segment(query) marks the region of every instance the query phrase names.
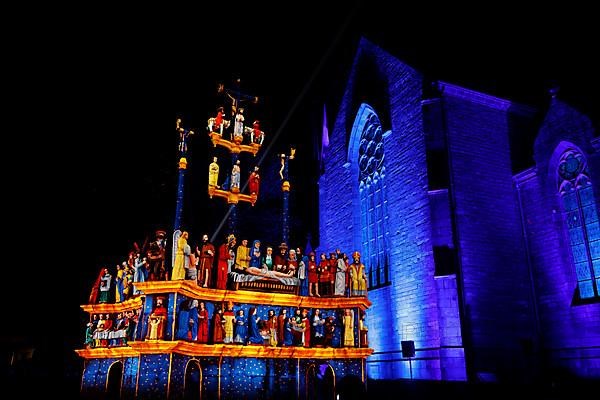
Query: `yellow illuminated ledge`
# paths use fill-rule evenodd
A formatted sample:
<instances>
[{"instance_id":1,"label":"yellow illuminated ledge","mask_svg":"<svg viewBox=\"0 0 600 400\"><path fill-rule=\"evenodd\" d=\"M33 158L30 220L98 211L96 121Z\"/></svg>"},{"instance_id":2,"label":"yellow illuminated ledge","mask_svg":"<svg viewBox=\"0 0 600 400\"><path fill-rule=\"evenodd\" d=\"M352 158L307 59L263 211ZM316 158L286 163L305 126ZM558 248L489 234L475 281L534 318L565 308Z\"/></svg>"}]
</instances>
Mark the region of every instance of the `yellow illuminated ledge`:
<instances>
[{"instance_id":1,"label":"yellow illuminated ledge","mask_svg":"<svg viewBox=\"0 0 600 400\"><path fill-rule=\"evenodd\" d=\"M116 313L125 311L129 310L138 309L142 307L142 297L135 297L137 298L132 298L120 303L106 303L96 304L82 305L81 308L85 311L91 313Z\"/></svg>"},{"instance_id":2,"label":"yellow illuminated ledge","mask_svg":"<svg viewBox=\"0 0 600 400\"><path fill-rule=\"evenodd\" d=\"M365 296L355 297L312 297L281 293L272 293L242 290L225 290L199 287L194 281L188 280L178 280L176 281L156 281L137 283L135 287L147 294L162 294L170 292L179 293L191 298L201 299L206 301L221 302L231 301L235 303L256 304L291 307L322 308L358 308L365 310L371 306L371 302Z\"/></svg>"},{"instance_id":3,"label":"yellow illuminated ledge","mask_svg":"<svg viewBox=\"0 0 600 400\"><path fill-rule=\"evenodd\" d=\"M237 141L229 141L223 138L222 135L216 132L211 132L210 135L211 140L215 148L218 145L222 146L228 149L231 153L236 154L243 152L247 152L251 153L255 156L260 149L261 145L254 143L249 145L245 145L241 144L241 139Z\"/></svg>"},{"instance_id":4,"label":"yellow illuminated ledge","mask_svg":"<svg viewBox=\"0 0 600 400\"><path fill-rule=\"evenodd\" d=\"M326 359L350 359L365 358L373 354L373 349L369 348L320 348L288 347L275 347L259 345L246 345L218 344L214 345L200 344L183 341L172 341L149 340L143 341L130 342L128 346L112 348L99 348L74 350L80 357L88 359L105 358L136 357L142 354L163 354L176 353L190 356L207 357L241 357L264 358L303 358Z\"/></svg>"}]
</instances>

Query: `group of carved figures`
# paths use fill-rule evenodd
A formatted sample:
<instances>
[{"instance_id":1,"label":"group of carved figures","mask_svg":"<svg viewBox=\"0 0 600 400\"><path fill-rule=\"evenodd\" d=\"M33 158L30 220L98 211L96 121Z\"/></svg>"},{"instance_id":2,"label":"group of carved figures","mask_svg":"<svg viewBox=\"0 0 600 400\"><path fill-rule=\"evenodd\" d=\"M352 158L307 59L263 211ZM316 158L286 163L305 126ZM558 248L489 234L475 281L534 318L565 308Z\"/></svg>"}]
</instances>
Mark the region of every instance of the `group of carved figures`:
<instances>
[{"instance_id":1,"label":"group of carved figures","mask_svg":"<svg viewBox=\"0 0 600 400\"><path fill-rule=\"evenodd\" d=\"M257 315L258 311L256 307L249 307L247 315L243 307L234 312L230 304L224 312L217 307L211 319L203 302L191 299L189 308L179 310L176 338L200 343L252 345L317 347L334 347L334 337L336 330L341 330L339 347L356 347L354 328L355 313L353 309L345 309L327 314L316 308L311 311L305 308L297 308L290 317L287 308L281 308L277 315L274 309L270 309L266 318L262 319ZM366 314L362 312L359 323L360 347L368 347L367 333L368 329L365 323Z\"/></svg>"},{"instance_id":2,"label":"group of carved figures","mask_svg":"<svg viewBox=\"0 0 600 400\"><path fill-rule=\"evenodd\" d=\"M330 254L329 259L324 252L317 263L315 252L310 252L308 256L303 256L300 248L288 250L287 243L281 243L278 248L279 254L273 254L273 247L267 246L263 253L260 240L254 240L251 247L248 247L248 240L244 238L238 246L235 235L229 235L217 252L213 244L208 241L208 235L203 236L202 246L197 246L193 252L187 242L190 235L184 231L178 243L172 279L187 279L196 280L199 286L226 289L230 273L246 274L289 282L286 278L297 278L297 283L300 287L299 294L311 296L365 296L367 292L367 280L366 269L360 258L360 253L356 251L352 254L353 260L350 264L347 255L339 250ZM213 266L215 257L217 260L216 271Z\"/></svg>"},{"instance_id":3,"label":"group of carved figures","mask_svg":"<svg viewBox=\"0 0 600 400\"><path fill-rule=\"evenodd\" d=\"M254 121L251 128L245 125L244 107L238 107L232 106L230 119L225 119L224 108L219 107L215 116L208 119L207 129L209 133L216 133L222 135L227 132L230 140L239 144L245 143L261 145L264 141L265 135L261 129L259 120Z\"/></svg>"},{"instance_id":4,"label":"group of carved figures","mask_svg":"<svg viewBox=\"0 0 600 400\"><path fill-rule=\"evenodd\" d=\"M140 282L159 280L168 280L169 274L165 266L165 262L166 232L158 230L155 239L141 250L135 243L133 248L129 253L127 260L117 265L114 277L114 279L108 268L102 268L92 288L89 298L89 304L114 302L119 303L141 293L135 286L135 283Z\"/></svg>"},{"instance_id":5,"label":"group of carved figures","mask_svg":"<svg viewBox=\"0 0 600 400\"><path fill-rule=\"evenodd\" d=\"M177 240L176 252L171 273L165 268L165 231L158 231L156 239L148 245L146 251L136 248L131 251L127 260L117 266L114 278L107 267L102 269L91 291L89 303L121 302L141 293L134 285L138 282L161 280L194 280L200 287L208 288L227 289L232 274L245 275L252 275L260 279L278 280L286 284L299 285L298 294L304 296L367 296L367 280L366 269L357 250L352 255L352 262L349 262L347 255L338 250L327 255L322 253L318 262L314 251L304 256L300 248L288 249L287 243L281 243L278 247L278 254L274 254L273 247L269 246L263 248L260 240L254 240L250 248L245 238L238 246L235 235L228 235L225 242L219 246L218 250L210 243L208 235L204 234L201 243L192 248L189 243L189 233L184 231Z\"/></svg>"},{"instance_id":6,"label":"group of carved figures","mask_svg":"<svg viewBox=\"0 0 600 400\"><path fill-rule=\"evenodd\" d=\"M359 341L357 345L355 338L355 312L352 308L333 311L327 314L319 309L296 308L292 315L288 315L288 308L280 308L278 315L274 309L269 309L267 317L262 320L258 315L257 307L249 306L247 317L244 308L239 308L235 311L231 303L223 310L219 307L214 308L214 312L211 317L204 301L191 299L185 301L180 305L177 315L177 323L174 338L204 344L228 344L249 345L319 347L368 347L367 328L365 321L366 314L362 311L358 323ZM87 324L85 344L87 348L125 346L130 341L134 341L138 324L138 312L132 310L117 313L112 317L108 314L94 314L91 321ZM167 317L167 309L162 298L157 298L155 308L147 317L147 329L144 338L148 340L164 340ZM333 339L339 330L339 343Z\"/></svg>"},{"instance_id":7,"label":"group of carved figures","mask_svg":"<svg viewBox=\"0 0 600 400\"><path fill-rule=\"evenodd\" d=\"M137 310L129 310L112 314L108 313L104 314L92 314L90 322L86 323L85 340L84 344L88 348L126 346L129 341L133 341L138 323L139 314Z\"/></svg>"},{"instance_id":8,"label":"group of carved figures","mask_svg":"<svg viewBox=\"0 0 600 400\"><path fill-rule=\"evenodd\" d=\"M239 193L241 189L241 164L239 159L234 162L230 173L222 184L219 184L219 175L220 167L217 161L217 157L213 157L213 162L209 164L208 184L209 188L222 188L225 190L229 190L236 193ZM259 166L255 166L248 178L248 194L259 196L260 182Z\"/></svg>"},{"instance_id":9,"label":"group of carved figures","mask_svg":"<svg viewBox=\"0 0 600 400\"><path fill-rule=\"evenodd\" d=\"M277 316L274 309L269 309L266 319L262 319L258 316L256 307L249 307L247 318L244 309L239 309L235 314L232 309L222 312L218 308L213 318L211 343L230 343L242 345L260 345L285 347L290 346L313 347L335 347L334 338L336 330L340 330L340 340L339 347L356 347L354 328L354 310L350 309L339 310L343 314L340 318L335 312L327 315L317 308L312 310L297 308L291 317L287 315L288 309L282 307ZM360 347L368 347L367 334L368 330L364 321L363 313L358 327L361 335L360 342ZM185 337L181 339L191 339Z\"/></svg>"}]
</instances>

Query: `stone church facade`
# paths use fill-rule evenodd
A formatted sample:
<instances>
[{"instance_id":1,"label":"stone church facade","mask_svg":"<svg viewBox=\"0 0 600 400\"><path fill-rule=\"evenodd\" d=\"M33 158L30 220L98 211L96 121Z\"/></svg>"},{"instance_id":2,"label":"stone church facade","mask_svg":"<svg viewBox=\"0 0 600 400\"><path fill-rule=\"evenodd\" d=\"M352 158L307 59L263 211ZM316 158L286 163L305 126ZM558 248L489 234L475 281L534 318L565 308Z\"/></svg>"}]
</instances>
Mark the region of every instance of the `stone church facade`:
<instances>
[{"instance_id":1,"label":"stone church facade","mask_svg":"<svg viewBox=\"0 0 600 400\"><path fill-rule=\"evenodd\" d=\"M339 248L348 253L359 249L369 274L369 299L373 304L367 315L370 345L375 350L366 363L370 379L492 380L527 381L545 374L559 373L586 378L600 378L600 224L597 217L600 194L600 144L589 119L555 96L544 112L445 82L437 82L432 90L419 72L368 41L361 40L330 135L319 185L320 251L327 252ZM533 155L530 165L519 164L523 152Z\"/></svg>"}]
</instances>

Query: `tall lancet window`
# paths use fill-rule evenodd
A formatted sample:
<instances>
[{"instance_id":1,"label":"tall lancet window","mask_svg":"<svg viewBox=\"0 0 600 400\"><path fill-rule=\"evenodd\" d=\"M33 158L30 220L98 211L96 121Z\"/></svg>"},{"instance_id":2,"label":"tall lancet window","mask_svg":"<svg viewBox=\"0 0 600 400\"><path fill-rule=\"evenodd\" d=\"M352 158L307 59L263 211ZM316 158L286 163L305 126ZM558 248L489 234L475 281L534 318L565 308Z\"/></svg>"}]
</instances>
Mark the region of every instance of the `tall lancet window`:
<instances>
[{"instance_id":1,"label":"tall lancet window","mask_svg":"<svg viewBox=\"0 0 600 400\"><path fill-rule=\"evenodd\" d=\"M370 113L366 119L361 135L358 155L361 227L362 260L367 268L368 273L370 290L389 284L389 272L386 236L387 232L388 220L386 190L384 160L383 134L380 122L376 114Z\"/></svg>"},{"instance_id":2,"label":"tall lancet window","mask_svg":"<svg viewBox=\"0 0 600 400\"><path fill-rule=\"evenodd\" d=\"M579 298L584 299L598 298L600 285L600 225L593 190L585 157L577 150L568 150L561 156L558 166L558 190L562 200L564 215L568 232L578 283Z\"/></svg>"}]
</instances>

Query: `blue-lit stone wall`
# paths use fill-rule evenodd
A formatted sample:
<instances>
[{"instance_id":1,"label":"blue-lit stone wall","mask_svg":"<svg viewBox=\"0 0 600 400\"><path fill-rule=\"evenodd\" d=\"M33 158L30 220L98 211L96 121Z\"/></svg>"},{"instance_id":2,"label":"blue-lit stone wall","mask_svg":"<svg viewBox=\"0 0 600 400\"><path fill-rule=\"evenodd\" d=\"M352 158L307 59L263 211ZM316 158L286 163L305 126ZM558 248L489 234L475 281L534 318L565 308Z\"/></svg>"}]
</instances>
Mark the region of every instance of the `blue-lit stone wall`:
<instances>
[{"instance_id":1,"label":"blue-lit stone wall","mask_svg":"<svg viewBox=\"0 0 600 400\"><path fill-rule=\"evenodd\" d=\"M139 363L139 357L131 357L123 360L124 364L123 373L123 378L122 382L121 395L123 399L132 399L136 397L136 390L137 378Z\"/></svg>"},{"instance_id":2,"label":"blue-lit stone wall","mask_svg":"<svg viewBox=\"0 0 600 400\"><path fill-rule=\"evenodd\" d=\"M523 350L524 341L533 339L534 333L527 264L517 199L513 186L510 154L508 117L510 102L498 99L451 85L443 85L443 97L451 178L456 210L456 224L462 279L463 295L465 306L463 323L467 334L464 338L467 349L467 362L474 374L493 374L500 379L520 379L523 374L528 372Z\"/></svg>"},{"instance_id":3,"label":"blue-lit stone wall","mask_svg":"<svg viewBox=\"0 0 600 400\"><path fill-rule=\"evenodd\" d=\"M440 348L439 352L442 380L467 380L464 344L462 338L459 304L456 275L435 277L437 292L437 302L440 332ZM432 245L437 246L447 246L453 248L452 226L448 193L447 189L430 191L429 193L432 221ZM419 356L424 355L421 351Z\"/></svg>"},{"instance_id":4,"label":"blue-lit stone wall","mask_svg":"<svg viewBox=\"0 0 600 400\"><path fill-rule=\"evenodd\" d=\"M312 367L327 364L332 368L335 381L331 389L335 389L339 392L345 390L365 390L362 380L363 374L362 361L358 359L341 360L281 359L247 358L224 358L222 363L221 376L221 399L237 399L241 398L254 399L279 398L305 398L307 389L307 372Z\"/></svg>"},{"instance_id":5,"label":"blue-lit stone wall","mask_svg":"<svg viewBox=\"0 0 600 400\"><path fill-rule=\"evenodd\" d=\"M171 377L169 385L169 395L171 399L175 399L186 398L186 389L185 385L189 385L194 383L187 382L185 377L186 369L190 363L199 363L201 374L201 393L204 398L218 398L218 358L208 357L199 358L180 354L173 354L171 373ZM188 387L188 394L190 392Z\"/></svg>"},{"instance_id":6,"label":"blue-lit stone wall","mask_svg":"<svg viewBox=\"0 0 600 400\"><path fill-rule=\"evenodd\" d=\"M315 391L320 391L322 398L329 398L326 394L333 393L338 394L347 398L361 398L366 397L365 387L363 377L366 379L366 371L364 371L362 359L335 360L309 359L304 359L299 361L298 389L299 398L315 398ZM330 387L318 386L324 384L321 382L314 382L321 379L317 378L311 382L307 375L313 374L321 368L329 368L333 373L333 379ZM316 385L311 387L311 384Z\"/></svg>"},{"instance_id":7,"label":"blue-lit stone wall","mask_svg":"<svg viewBox=\"0 0 600 400\"><path fill-rule=\"evenodd\" d=\"M432 235L431 240L433 246L447 246L453 249L454 245L452 235L452 230L448 189L438 190L429 192L429 202L431 211L432 227Z\"/></svg>"},{"instance_id":8,"label":"blue-lit stone wall","mask_svg":"<svg viewBox=\"0 0 600 400\"><path fill-rule=\"evenodd\" d=\"M600 197L600 158L591 143L595 133L589 119L563 102L555 99L549 109L536 139L534 150L537 174L521 183L521 192L531 255L543 347L542 351L548 355L548 367L553 369L551 373L562 371L579 376L600 378L600 303L574 305L573 301L578 279L571 259L571 252L556 186L556 160L567 147L573 145L580 149L587 159L597 204Z\"/></svg>"},{"instance_id":9,"label":"blue-lit stone wall","mask_svg":"<svg viewBox=\"0 0 600 400\"><path fill-rule=\"evenodd\" d=\"M167 397L167 392L169 369L169 354L140 354L141 360L138 384L138 396L141 398L150 398L163 399Z\"/></svg>"},{"instance_id":10,"label":"blue-lit stone wall","mask_svg":"<svg viewBox=\"0 0 600 400\"><path fill-rule=\"evenodd\" d=\"M221 393L223 398L247 397L252 398L260 398L265 397L264 392L266 386L268 386L269 379L266 374L266 368L264 360L255 358L227 358L223 360L221 374L221 381L222 389Z\"/></svg>"},{"instance_id":11,"label":"blue-lit stone wall","mask_svg":"<svg viewBox=\"0 0 600 400\"><path fill-rule=\"evenodd\" d=\"M440 338L438 322L437 291L433 277L434 273L431 216L429 204L425 140L421 113L422 79L417 72L367 41L362 39L330 138L324 173L319 181L320 239L319 251L328 251L339 247L347 253L360 248L360 207L358 191L357 154L349 154L348 146L361 132L350 131L362 101L370 104L380 118L384 131L392 130L384 139L387 205L390 216L387 233L391 285L368 293L373 305L367 313L370 346L375 350L368 363L368 376L377 379L410 378L409 363L401 357L401 340L414 340L417 348L440 348ZM368 74L370 79L384 86L381 91L388 94L389 109L378 109L375 105L383 102L356 92L360 74ZM421 379L441 379L439 349L436 353L412 362ZM371 66L368 71L363 70L364 65ZM346 196L340 196L341 187Z\"/></svg>"},{"instance_id":12,"label":"blue-lit stone wall","mask_svg":"<svg viewBox=\"0 0 600 400\"><path fill-rule=\"evenodd\" d=\"M172 399L178 399L184 397L184 388L186 368L190 360L196 360L195 358L190 356L177 354L173 354L171 368L171 376L169 384L169 397Z\"/></svg>"},{"instance_id":13,"label":"blue-lit stone wall","mask_svg":"<svg viewBox=\"0 0 600 400\"><path fill-rule=\"evenodd\" d=\"M215 398L214 394L218 393L219 365L219 359L214 357L202 358L201 362L203 379L203 384L202 388L203 392L207 394L208 398Z\"/></svg>"},{"instance_id":14,"label":"blue-lit stone wall","mask_svg":"<svg viewBox=\"0 0 600 400\"><path fill-rule=\"evenodd\" d=\"M268 394L273 398L286 398L284 397L294 398L296 393L297 385L297 359L264 359L265 367L265 378L263 382L263 386Z\"/></svg>"},{"instance_id":15,"label":"blue-lit stone wall","mask_svg":"<svg viewBox=\"0 0 600 400\"><path fill-rule=\"evenodd\" d=\"M106 385L107 371L112 361L108 359L88 359L85 363L82 380L82 394L87 395L97 393L104 393Z\"/></svg>"},{"instance_id":16,"label":"blue-lit stone wall","mask_svg":"<svg viewBox=\"0 0 600 400\"><path fill-rule=\"evenodd\" d=\"M456 277L454 274L447 276L440 276L435 278L437 290L437 301L439 318L440 334L441 379L445 380L467 380L467 374L461 328Z\"/></svg>"},{"instance_id":17,"label":"blue-lit stone wall","mask_svg":"<svg viewBox=\"0 0 600 400\"><path fill-rule=\"evenodd\" d=\"M174 340L174 334L173 330L175 318L176 300L177 294L173 293L169 293L167 303L168 301L167 308L168 311L167 316L167 321L165 327L165 331L164 340Z\"/></svg>"},{"instance_id":18,"label":"blue-lit stone wall","mask_svg":"<svg viewBox=\"0 0 600 400\"><path fill-rule=\"evenodd\" d=\"M123 365L123 371L121 387L121 398L135 398L135 393L138 363L138 357L131 358L116 359L112 358L86 360L85 366L82 379L82 395L88 397L103 396L106 392L107 378L110 367L116 362L121 362Z\"/></svg>"},{"instance_id":19,"label":"blue-lit stone wall","mask_svg":"<svg viewBox=\"0 0 600 400\"><path fill-rule=\"evenodd\" d=\"M311 365L327 364L331 367L338 392L364 390L362 360L358 359L338 360L313 360L254 358L238 358L226 357L222 360L219 374L219 357L194 357L175 353L171 356L167 354L157 355L142 355L140 359L136 357L123 359L102 359L88 360L84 370L81 393L83 397L101 398L106 396L107 373L111 365L118 361L124 364L121 392L121 398L127 399L140 398L162 398L181 399L192 393L199 393L200 389L192 390L186 387L186 369L191 362L200 366L201 398L218 398L220 393L220 399L240 399L297 398L298 392L303 399L306 389L306 374Z\"/></svg>"}]
</instances>

